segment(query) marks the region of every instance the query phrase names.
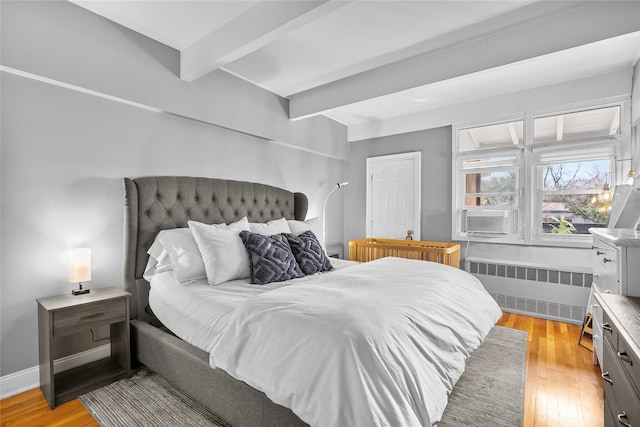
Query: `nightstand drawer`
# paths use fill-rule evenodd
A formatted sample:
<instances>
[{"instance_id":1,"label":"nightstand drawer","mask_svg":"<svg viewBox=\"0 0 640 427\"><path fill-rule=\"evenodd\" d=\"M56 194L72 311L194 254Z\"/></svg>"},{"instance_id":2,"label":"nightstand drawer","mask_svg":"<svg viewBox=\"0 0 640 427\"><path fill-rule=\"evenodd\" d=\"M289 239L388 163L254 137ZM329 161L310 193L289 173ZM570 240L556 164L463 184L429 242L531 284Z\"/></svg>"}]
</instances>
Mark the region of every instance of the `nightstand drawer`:
<instances>
[{"instance_id":1,"label":"nightstand drawer","mask_svg":"<svg viewBox=\"0 0 640 427\"><path fill-rule=\"evenodd\" d=\"M85 304L62 309L53 312L53 335L54 337L68 334L83 330L98 324L107 324L125 321L127 312L126 308L127 298L118 298L109 300L100 301L89 304Z\"/></svg>"}]
</instances>

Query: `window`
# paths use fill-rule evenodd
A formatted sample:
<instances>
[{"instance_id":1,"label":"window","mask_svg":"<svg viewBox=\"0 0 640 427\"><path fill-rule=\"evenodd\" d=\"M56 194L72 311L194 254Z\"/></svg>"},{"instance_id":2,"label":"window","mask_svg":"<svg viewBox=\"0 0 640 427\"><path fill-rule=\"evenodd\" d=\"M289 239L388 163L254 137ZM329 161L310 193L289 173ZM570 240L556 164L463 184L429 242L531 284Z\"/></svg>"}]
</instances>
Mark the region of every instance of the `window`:
<instances>
[{"instance_id":1,"label":"window","mask_svg":"<svg viewBox=\"0 0 640 427\"><path fill-rule=\"evenodd\" d=\"M594 109L543 117L534 119L534 143L553 142L559 142L571 140L610 136L618 134L620 129L620 106L613 106L613 107Z\"/></svg>"},{"instance_id":2,"label":"window","mask_svg":"<svg viewBox=\"0 0 640 427\"><path fill-rule=\"evenodd\" d=\"M517 207L518 171L518 156L487 156L461 159L460 167L464 175L464 207Z\"/></svg>"},{"instance_id":3,"label":"window","mask_svg":"<svg viewBox=\"0 0 640 427\"><path fill-rule=\"evenodd\" d=\"M516 121L458 130L461 144L456 167L459 172L461 198L458 221L459 230L468 235L502 237L517 233L517 227L514 226L520 204L520 185L523 132L523 121Z\"/></svg>"},{"instance_id":4,"label":"window","mask_svg":"<svg viewBox=\"0 0 640 427\"><path fill-rule=\"evenodd\" d=\"M588 229L592 227L605 227L610 209L610 203L606 203L599 195L611 167L611 162L608 157L578 161L558 161L542 164L536 168L538 182L540 186L539 201L536 205L537 231L538 237L548 235L589 235Z\"/></svg>"},{"instance_id":5,"label":"window","mask_svg":"<svg viewBox=\"0 0 640 427\"><path fill-rule=\"evenodd\" d=\"M524 114L520 120L469 127L454 128L454 238L512 243L578 245L587 243L591 239L588 228L606 226L610 210L611 190L615 183L616 154L623 137L621 114L625 103L552 114Z\"/></svg>"},{"instance_id":6,"label":"window","mask_svg":"<svg viewBox=\"0 0 640 427\"><path fill-rule=\"evenodd\" d=\"M459 149L461 152L503 147L508 147L522 144L523 138L523 121L510 122L465 129L460 130L458 138L459 144Z\"/></svg>"}]
</instances>

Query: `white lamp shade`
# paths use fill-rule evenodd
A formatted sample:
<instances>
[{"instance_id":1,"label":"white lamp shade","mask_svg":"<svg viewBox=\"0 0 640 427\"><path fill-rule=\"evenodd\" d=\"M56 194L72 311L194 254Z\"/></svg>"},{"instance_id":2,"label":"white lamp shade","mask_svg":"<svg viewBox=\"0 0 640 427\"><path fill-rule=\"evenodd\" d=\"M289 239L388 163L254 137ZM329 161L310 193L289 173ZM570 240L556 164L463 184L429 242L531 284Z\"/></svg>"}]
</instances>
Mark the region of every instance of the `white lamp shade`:
<instances>
[{"instance_id":1,"label":"white lamp shade","mask_svg":"<svg viewBox=\"0 0 640 427\"><path fill-rule=\"evenodd\" d=\"M91 249L87 248L74 248L69 251L69 283L76 283L91 281Z\"/></svg>"}]
</instances>

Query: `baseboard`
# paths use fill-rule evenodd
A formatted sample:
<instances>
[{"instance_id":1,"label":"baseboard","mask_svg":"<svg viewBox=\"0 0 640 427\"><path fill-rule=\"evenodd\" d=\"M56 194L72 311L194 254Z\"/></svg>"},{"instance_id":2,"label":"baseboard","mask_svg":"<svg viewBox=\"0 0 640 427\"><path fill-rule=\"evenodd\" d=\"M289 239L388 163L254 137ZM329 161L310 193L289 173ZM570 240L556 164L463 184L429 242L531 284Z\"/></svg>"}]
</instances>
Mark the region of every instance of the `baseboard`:
<instances>
[{"instance_id":1,"label":"baseboard","mask_svg":"<svg viewBox=\"0 0 640 427\"><path fill-rule=\"evenodd\" d=\"M0 400L31 389L39 387L39 367L35 366L7 375L0 377ZM84 364L105 358L110 356L111 352L110 344L106 344L95 348L58 359L54 361L54 373L62 372Z\"/></svg>"}]
</instances>

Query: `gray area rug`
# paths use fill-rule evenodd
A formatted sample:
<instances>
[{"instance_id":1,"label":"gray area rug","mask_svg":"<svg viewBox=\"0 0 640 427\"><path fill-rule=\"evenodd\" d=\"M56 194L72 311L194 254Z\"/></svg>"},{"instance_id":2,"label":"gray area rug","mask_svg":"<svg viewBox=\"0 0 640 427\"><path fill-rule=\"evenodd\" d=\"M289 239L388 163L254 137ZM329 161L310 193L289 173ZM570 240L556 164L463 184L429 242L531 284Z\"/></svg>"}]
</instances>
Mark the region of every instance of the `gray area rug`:
<instances>
[{"instance_id":1,"label":"gray area rug","mask_svg":"<svg viewBox=\"0 0 640 427\"><path fill-rule=\"evenodd\" d=\"M438 427L468 426L481 427L510 427L523 425L526 366L527 332L503 327L495 326L485 339L484 345L471 354L467 362L465 371L449 397L449 403Z\"/></svg>"},{"instance_id":2,"label":"gray area rug","mask_svg":"<svg viewBox=\"0 0 640 427\"><path fill-rule=\"evenodd\" d=\"M485 339L485 344L470 356L465 371L453 391L439 427L469 426L480 427L505 427L522 426L524 411L525 364L527 341L527 332L496 326ZM161 377L144 367L139 370L130 378L119 381L80 396L79 400L98 422L103 427L156 426L178 426L231 427L230 425L174 387Z\"/></svg>"},{"instance_id":3,"label":"gray area rug","mask_svg":"<svg viewBox=\"0 0 640 427\"><path fill-rule=\"evenodd\" d=\"M163 427L190 426L213 427L232 427L223 420L170 384L165 379L145 368L135 371L131 378L118 381L80 396L78 399L102 427L140 427L144 426Z\"/></svg>"}]
</instances>

